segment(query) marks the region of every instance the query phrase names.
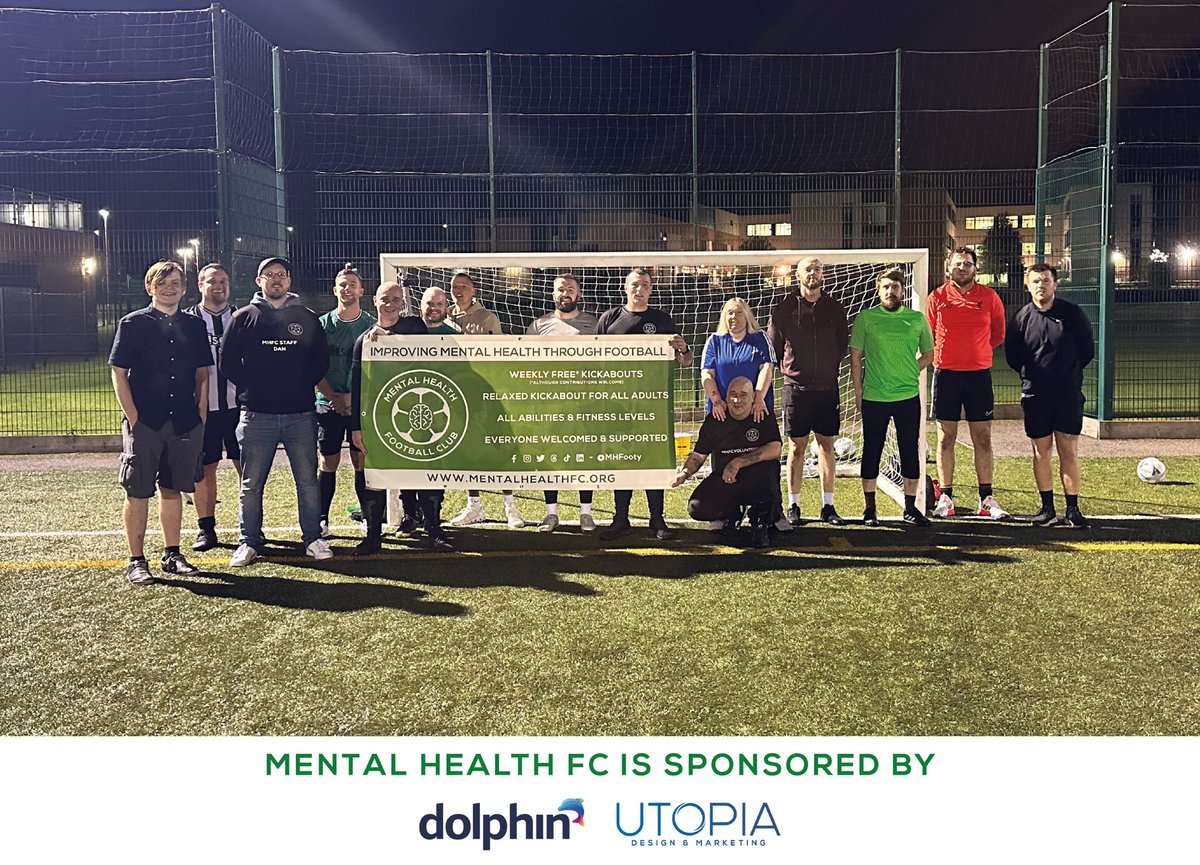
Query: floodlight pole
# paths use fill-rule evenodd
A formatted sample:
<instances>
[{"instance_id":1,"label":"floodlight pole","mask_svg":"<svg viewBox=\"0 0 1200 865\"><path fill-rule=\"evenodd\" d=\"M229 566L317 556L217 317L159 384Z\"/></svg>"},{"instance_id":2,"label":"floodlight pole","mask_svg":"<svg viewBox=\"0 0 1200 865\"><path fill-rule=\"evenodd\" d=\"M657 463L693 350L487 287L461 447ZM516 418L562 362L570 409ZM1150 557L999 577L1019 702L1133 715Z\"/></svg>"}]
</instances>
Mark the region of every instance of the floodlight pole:
<instances>
[{"instance_id":1,"label":"floodlight pole","mask_svg":"<svg viewBox=\"0 0 1200 865\"><path fill-rule=\"evenodd\" d=\"M1108 8L1108 37L1105 54L1105 104L1100 224L1101 245L1100 280L1098 296L1097 333L1097 395L1096 416L1098 421L1112 420L1113 414L1114 376L1115 367L1114 346L1111 337L1110 319L1115 313L1115 290L1116 270L1112 256L1116 247L1113 223L1113 205L1118 163L1117 120L1119 65L1119 3L1111 2Z\"/></svg>"},{"instance_id":2,"label":"floodlight pole","mask_svg":"<svg viewBox=\"0 0 1200 865\"><path fill-rule=\"evenodd\" d=\"M1048 150L1049 94L1049 43L1043 43L1040 47L1039 60L1038 134L1037 145L1037 169L1035 175L1035 258L1044 257L1046 235L1045 220L1047 207L1045 185L1048 180L1048 172L1046 167Z\"/></svg>"},{"instance_id":3,"label":"floodlight pole","mask_svg":"<svg viewBox=\"0 0 1200 865\"><path fill-rule=\"evenodd\" d=\"M488 167L489 189L489 220L490 228L489 249L494 252L497 248L497 236L498 232L497 219L496 190L495 149L494 108L493 75L492 53L490 49L486 53L486 63L488 126ZM447 248L449 241L449 234L447 229Z\"/></svg>"},{"instance_id":4,"label":"floodlight pole","mask_svg":"<svg viewBox=\"0 0 1200 865\"><path fill-rule=\"evenodd\" d=\"M902 204L901 190L902 186L902 165L901 158L902 136L901 101L902 91L902 49L895 49L894 78L894 157L893 180L893 245L898 248L901 244Z\"/></svg>"}]
</instances>

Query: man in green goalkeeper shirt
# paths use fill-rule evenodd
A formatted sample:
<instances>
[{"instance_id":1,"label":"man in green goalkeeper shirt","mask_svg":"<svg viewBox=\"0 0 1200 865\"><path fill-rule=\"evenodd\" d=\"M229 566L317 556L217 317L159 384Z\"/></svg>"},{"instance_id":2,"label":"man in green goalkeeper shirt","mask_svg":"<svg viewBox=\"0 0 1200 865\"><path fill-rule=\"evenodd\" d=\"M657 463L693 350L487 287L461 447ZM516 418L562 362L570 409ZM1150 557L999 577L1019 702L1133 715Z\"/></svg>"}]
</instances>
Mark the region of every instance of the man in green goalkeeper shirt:
<instances>
[{"instance_id":1,"label":"man in green goalkeeper shirt","mask_svg":"<svg viewBox=\"0 0 1200 865\"><path fill-rule=\"evenodd\" d=\"M320 317L320 323L325 332L330 352L329 372L317 386L316 408L319 455L318 482L320 494L322 535L329 535L330 511L336 488L336 472L339 467L343 442L348 442L351 462L354 470L354 485L361 509L366 492L363 454L351 441L351 370L354 346L359 337L376 325L375 317L361 308L364 289L361 278L354 266L348 262L336 277L333 290L338 306Z\"/></svg>"},{"instance_id":2,"label":"man in green goalkeeper shirt","mask_svg":"<svg viewBox=\"0 0 1200 865\"><path fill-rule=\"evenodd\" d=\"M869 526L878 526L875 500L879 466L889 421L894 422L899 453L905 505L903 517L907 524L928 527L930 522L914 503L920 475L919 454L921 415L919 392L920 376L932 361L934 345L931 329L925 316L904 304L905 294L904 274L899 269L888 269L876 277L880 305L861 312L856 319L850 339L851 375L863 427L863 449L861 472L865 503L863 523Z\"/></svg>"}]
</instances>

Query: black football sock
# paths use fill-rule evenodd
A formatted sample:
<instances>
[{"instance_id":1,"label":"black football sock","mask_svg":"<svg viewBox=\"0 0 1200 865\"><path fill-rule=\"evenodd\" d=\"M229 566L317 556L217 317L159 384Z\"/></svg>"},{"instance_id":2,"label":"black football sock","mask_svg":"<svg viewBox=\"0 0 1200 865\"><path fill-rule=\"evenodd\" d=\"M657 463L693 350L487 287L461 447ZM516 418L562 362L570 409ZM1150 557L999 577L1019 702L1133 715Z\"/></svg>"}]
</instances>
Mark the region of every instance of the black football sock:
<instances>
[{"instance_id":1,"label":"black football sock","mask_svg":"<svg viewBox=\"0 0 1200 865\"><path fill-rule=\"evenodd\" d=\"M318 476L319 490L321 505L321 519L327 522L329 521L329 514L334 496L336 487L336 472L318 471Z\"/></svg>"},{"instance_id":2,"label":"black football sock","mask_svg":"<svg viewBox=\"0 0 1200 865\"><path fill-rule=\"evenodd\" d=\"M1048 491L1039 491L1039 495L1041 500L1041 505L1044 510L1051 512L1055 511L1054 502L1054 494L1052 489Z\"/></svg>"}]
</instances>

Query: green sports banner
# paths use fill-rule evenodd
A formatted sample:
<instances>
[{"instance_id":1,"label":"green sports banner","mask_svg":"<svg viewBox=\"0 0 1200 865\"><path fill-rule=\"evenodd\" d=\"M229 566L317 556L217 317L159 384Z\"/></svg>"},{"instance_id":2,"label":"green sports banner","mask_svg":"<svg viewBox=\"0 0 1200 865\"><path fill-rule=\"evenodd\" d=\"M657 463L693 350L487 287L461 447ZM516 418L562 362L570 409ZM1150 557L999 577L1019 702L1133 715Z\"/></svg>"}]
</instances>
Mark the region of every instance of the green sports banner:
<instances>
[{"instance_id":1,"label":"green sports banner","mask_svg":"<svg viewBox=\"0 0 1200 865\"><path fill-rule=\"evenodd\" d=\"M668 335L576 337L506 336L388 336L364 341L361 409L367 482L372 488L563 489L667 488L676 476L672 389L674 358Z\"/></svg>"}]
</instances>

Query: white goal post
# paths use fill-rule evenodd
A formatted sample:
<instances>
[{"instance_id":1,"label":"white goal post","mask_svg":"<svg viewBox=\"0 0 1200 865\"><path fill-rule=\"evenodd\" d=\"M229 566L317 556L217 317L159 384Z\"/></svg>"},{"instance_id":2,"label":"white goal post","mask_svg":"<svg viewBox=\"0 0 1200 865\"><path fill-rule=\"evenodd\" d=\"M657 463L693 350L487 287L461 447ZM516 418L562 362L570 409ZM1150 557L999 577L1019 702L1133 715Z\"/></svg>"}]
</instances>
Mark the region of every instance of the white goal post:
<instances>
[{"instance_id":1,"label":"white goal post","mask_svg":"<svg viewBox=\"0 0 1200 865\"><path fill-rule=\"evenodd\" d=\"M524 334L531 320L552 310L551 290L554 277L570 272L582 285L582 308L597 315L624 302L623 280L630 269L643 266L651 271L654 286L650 304L668 311L697 355L696 364L676 373L676 430L695 431L703 417L703 393L698 381L704 341L716 328L719 311L727 298L743 297L765 331L773 307L790 289L797 260L814 255L824 264L823 289L844 304L852 327L858 312L877 303L875 277L886 268L898 267L905 273L910 306L924 313L929 282L929 257L927 249L723 251L644 251L577 253L384 253L380 255L381 282L395 281L404 286L408 313L416 313L422 290L435 285L449 291L454 271L466 269L479 289L478 299L500 318L504 333ZM853 456L839 463L839 474L856 474L861 450L861 427L849 375L849 358L843 359L841 378L842 435L854 441ZM894 434L891 430L880 466L879 488L898 502L903 502ZM919 448L921 478L917 491L917 508L925 509L927 439L926 381L922 375L920 386L922 421Z\"/></svg>"}]
</instances>

